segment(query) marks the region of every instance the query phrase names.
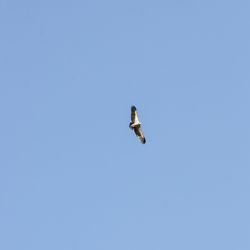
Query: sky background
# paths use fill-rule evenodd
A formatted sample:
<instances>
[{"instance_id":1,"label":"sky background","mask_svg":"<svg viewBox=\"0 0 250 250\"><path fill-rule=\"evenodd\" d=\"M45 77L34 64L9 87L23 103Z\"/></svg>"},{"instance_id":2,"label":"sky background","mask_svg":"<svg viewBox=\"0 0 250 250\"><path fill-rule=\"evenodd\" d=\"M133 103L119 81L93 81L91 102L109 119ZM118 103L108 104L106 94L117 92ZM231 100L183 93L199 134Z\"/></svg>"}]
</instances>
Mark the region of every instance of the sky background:
<instances>
[{"instance_id":1,"label":"sky background","mask_svg":"<svg viewBox=\"0 0 250 250\"><path fill-rule=\"evenodd\" d=\"M164 250L168 249L175 250L250 250L250 245L250 75L250 1L215 0L205 1L55 1L1 0L0 6L0 249L9 250L69 250ZM136 105L147 142L143 146L129 128L131 105Z\"/></svg>"}]
</instances>

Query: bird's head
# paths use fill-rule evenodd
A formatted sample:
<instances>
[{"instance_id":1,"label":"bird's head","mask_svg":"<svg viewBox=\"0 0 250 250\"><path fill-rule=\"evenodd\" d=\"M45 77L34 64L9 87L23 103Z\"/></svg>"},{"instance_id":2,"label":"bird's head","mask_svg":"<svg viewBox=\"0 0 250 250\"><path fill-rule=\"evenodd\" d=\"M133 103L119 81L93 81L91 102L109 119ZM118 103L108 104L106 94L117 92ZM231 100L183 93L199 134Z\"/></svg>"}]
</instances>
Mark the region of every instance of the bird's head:
<instances>
[{"instance_id":1,"label":"bird's head","mask_svg":"<svg viewBox=\"0 0 250 250\"><path fill-rule=\"evenodd\" d=\"M130 122L129 127L132 131L133 129L133 127L131 125L134 123Z\"/></svg>"}]
</instances>

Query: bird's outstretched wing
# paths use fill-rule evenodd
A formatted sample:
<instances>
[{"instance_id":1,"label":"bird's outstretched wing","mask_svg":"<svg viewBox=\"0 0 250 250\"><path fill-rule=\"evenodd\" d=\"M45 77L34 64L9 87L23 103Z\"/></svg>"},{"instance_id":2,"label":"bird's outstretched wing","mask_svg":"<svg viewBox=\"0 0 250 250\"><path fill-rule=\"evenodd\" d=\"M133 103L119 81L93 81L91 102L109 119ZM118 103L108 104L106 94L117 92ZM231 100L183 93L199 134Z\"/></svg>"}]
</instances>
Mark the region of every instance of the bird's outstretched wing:
<instances>
[{"instance_id":1,"label":"bird's outstretched wing","mask_svg":"<svg viewBox=\"0 0 250 250\"><path fill-rule=\"evenodd\" d=\"M132 106L131 109L131 122L134 123L139 123L137 111L135 106Z\"/></svg>"},{"instance_id":2,"label":"bird's outstretched wing","mask_svg":"<svg viewBox=\"0 0 250 250\"><path fill-rule=\"evenodd\" d=\"M142 131L140 127L136 127L135 126L134 131L136 135L143 144L147 143L146 142L146 140Z\"/></svg>"}]
</instances>

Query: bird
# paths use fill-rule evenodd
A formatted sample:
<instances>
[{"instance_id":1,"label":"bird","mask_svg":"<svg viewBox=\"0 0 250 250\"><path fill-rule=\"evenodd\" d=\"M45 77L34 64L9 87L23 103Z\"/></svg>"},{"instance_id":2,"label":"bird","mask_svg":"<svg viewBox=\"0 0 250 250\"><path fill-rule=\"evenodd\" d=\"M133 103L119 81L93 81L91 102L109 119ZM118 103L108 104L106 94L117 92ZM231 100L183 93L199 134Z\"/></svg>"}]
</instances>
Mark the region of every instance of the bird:
<instances>
[{"instance_id":1,"label":"bird","mask_svg":"<svg viewBox=\"0 0 250 250\"><path fill-rule=\"evenodd\" d=\"M137 137L138 137L142 144L145 144L146 142L146 140L143 133L141 129L141 123L139 121L136 107L135 106L131 106L131 121L129 125L129 128L134 131Z\"/></svg>"}]
</instances>

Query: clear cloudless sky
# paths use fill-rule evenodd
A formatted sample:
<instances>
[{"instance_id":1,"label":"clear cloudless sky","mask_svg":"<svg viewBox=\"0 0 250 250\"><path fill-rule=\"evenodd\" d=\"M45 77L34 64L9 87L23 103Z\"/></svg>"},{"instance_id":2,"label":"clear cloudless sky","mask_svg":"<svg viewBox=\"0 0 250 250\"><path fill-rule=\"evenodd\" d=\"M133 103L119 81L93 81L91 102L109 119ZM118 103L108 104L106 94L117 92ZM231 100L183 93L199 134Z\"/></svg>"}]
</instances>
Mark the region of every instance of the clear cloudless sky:
<instances>
[{"instance_id":1,"label":"clear cloudless sky","mask_svg":"<svg viewBox=\"0 0 250 250\"><path fill-rule=\"evenodd\" d=\"M0 6L0 249L5 250L153 250L250 250L250 245L250 22L250 4L249 0L172 1L79 1L61 1L1 0ZM143 146L129 128L131 104L137 106L147 143Z\"/></svg>"}]
</instances>

